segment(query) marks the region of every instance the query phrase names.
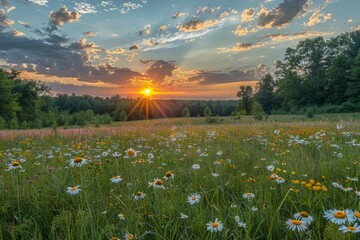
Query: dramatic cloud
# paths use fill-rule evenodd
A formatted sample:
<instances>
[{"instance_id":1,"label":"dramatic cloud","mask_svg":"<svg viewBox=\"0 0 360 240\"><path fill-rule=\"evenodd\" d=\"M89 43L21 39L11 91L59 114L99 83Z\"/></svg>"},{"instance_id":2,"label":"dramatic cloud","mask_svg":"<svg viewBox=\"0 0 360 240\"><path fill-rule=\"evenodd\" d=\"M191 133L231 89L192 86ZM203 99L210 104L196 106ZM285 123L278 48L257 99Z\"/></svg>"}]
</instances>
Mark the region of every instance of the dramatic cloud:
<instances>
[{"instance_id":1,"label":"dramatic cloud","mask_svg":"<svg viewBox=\"0 0 360 240\"><path fill-rule=\"evenodd\" d=\"M63 25L68 22L73 22L78 21L81 16L80 14L75 11L70 12L64 4L59 10L60 11L51 11L50 14L49 19L51 24L56 25Z\"/></svg>"},{"instance_id":2,"label":"dramatic cloud","mask_svg":"<svg viewBox=\"0 0 360 240\"><path fill-rule=\"evenodd\" d=\"M274 9L268 10L266 8L262 8L258 14L257 13L258 19L258 27L264 28L279 27L284 27L296 17L300 14L305 13L309 0L284 0L279 6Z\"/></svg>"},{"instance_id":3,"label":"dramatic cloud","mask_svg":"<svg viewBox=\"0 0 360 240\"><path fill-rule=\"evenodd\" d=\"M165 77L171 77L173 73L173 72L176 68L175 63L173 62L168 62L161 60L157 60L152 64L146 72L146 76L152 80L153 80L154 83L160 84L164 81ZM144 63L145 63L145 61L141 62Z\"/></svg>"},{"instance_id":4,"label":"dramatic cloud","mask_svg":"<svg viewBox=\"0 0 360 240\"><path fill-rule=\"evenodd\" d=\"M260 42L256 43L236 43L234 47L230 48L218 48L218 49L220 53L237 52L247 51L253 49L262 47L266 45L266 43L264 42Z\"/></svg>"},{"instance_id":5,"label":"dramatic cloud","mask_svg":"<svg viewBox=\"0 0 360 240\"><path fill-rule=\"evenodd\" d=\"M269 38L274 42L279 42L290 41L308 38L312 38L322 36L328 36L334 34L334 32L298 32L300 33L290 34L270 34L265 36Z\"/></svg>"},{"instance_id":6,"label":"dramatic cloud","mask_svg":"<svg viewBox=\"0 0 360 240\"><path fill-rule=\"evenodd\" d=\"M151 33L151 26L150 24L146 24L143 29L138 32L139 35L150 35Z\"/></svg>"},{"instance_id":7,"label":"dramatic cloud","mask_svg":"<svg viewBox=\"0 0 360 240\"><path fill-rule=\"evenodd\" d=\"M331 19L332 15L333 14L329 13L325 14L321 13L320 9L317 9L312 15L307 23L304 23L305 26L311 27L317 25L317 24L325 22Z\"/></svg>"},{"instance_id":8,"label":"dramatic cloud","mask_svg":"<svg viewBox=\"0 0 360 240\"><path fill-rule=\"evenodd\" d=\"M185 16L187 14L183 12L179 12L175 13L172 17L174 19Z\"/></svg>"},{"instance_id":9,"label":"dramatic cloud","mask_svg":"<svg viewBox=\"0 0 360 240\"><path fill-rule=\"evenodd\" d=\"M48 0L29 0L29 1L34 3L40 5L44 6L45 5L48 3Z\"/></svg>"},{"instance_id":10,"label":"dramatic cloud","mask_svg":"<svg viewBox=\"0 0 360 240\"><path fill-rule=\"evenodd\" d=\"M207 28L211 27L217 24L218 24L219 21L215 19L210 19L212 20L204 21L196 20L192 20L180 26L179 29L180 31L189 32L199 31L204 29Z\"/></svg>"},{"instance_id":11,"label":"dramatic cloud","mask_svg":"<svg viewBox=\"0 0 360 240\"><path fill-rule=\"evenodd\" d=\"M2 57L15 68L19 70L31 71L50 76L77 78L79 81L96 82L102 82L111 83L119 85L125 84L133 78L142 77L142 74L133 71L127 68L119 68L108 65L89 65L86 59L86 54L99 51L101 50L93 43L88 43L83 39L78 42L70 44L65 37L56 35L51 35L47 38L43 39L32 39L25 37L17 37L11 32L1 32L0 45L0 52L3 52Z\"/></svg>"},{"instance_id":12,"label":"dramatic cloud","mask_svg":"<svg viewBox=\"0 0 360 240\"><path fill-rule=\"evenodd\" d=\"M1 0L0 2L0 6L2 6L6 8L9 7L9 2L8 4L7 0Z\"/></svg>"},{"instance_id":13,"label":"dramatic cloud","mask_svg":"<svg viewBox=\"0 0 360 240\"><path fill-rule=\"evenodd\" d=\"M142 5L137 3L129 2L127 2L122 4L119 10L120 10L120 13L125 14L130 11L133 10L135 10L142 7Z\"/></svg>"},{"instance_id":14,"label":"dramatic cloud","mask_svg":"<svg viewBox=\"0 0 360 240\"><path fill-rule=\"evenodd\" d=\"M26 35L22 32L14 29L13 32L14 36L18 37L22 37Z\"/></svg>"},{"instance_id":15,"label":"dramatic cloud","mask_svg":"<svg viewBox=\"0 0 360 240\"><path fill-rule=\"evenodd\" d=\"M244 36L248 34L250 31L248 28L248 27L243 28L239 25L235 30L233 33L234 33L234 35L240 36Z\"/></svg>"},{"instance_id":16,"label":"dramatic cloud","mask_svg":"<svg viewBox=\"0 0 360 240\"><path fill-rule=\"evenodd\" d=\"M189 81L198 81L200 85L201 84L203 85L212 84L218 84L234 82L255 81L260 80L262 76L269 72L269 68L266 66L262 64L260 64L254 68L241 70L233 70L228 72L208 71L203 71L190 78L189 77Z\"/></svg>"},{"instance_id":17,"label":"dramatic cloud","mask_svg":"<svg viewBox=\"0 0 360 240\"><path fill-rule=\"evenodd\" d=\"M217 10L220 10L221 8L221 6L213 7L203 6L205 7L200 7L197 11L198 14L203 14L207 13L209 14L213 13Z\"/></svg>"},{"instance_id":18,"label":"dramatic cloud","mask_svg":"<svg viewBox=\"0 0 360 240\"><path fill-rule=\"evenodd\" d=\"M137 45L133 45L129 47L129 51L136 50L140 49L139 48L139 46Z\"/></svg>"},{"instance_id":19,"label":"dramatic cloud","mask_svg":"<svg viewBox=\"0 0 360 240\"><path fill-rule=\"evenodd\" d=\"M11 27L14 23L14 21L8 18L3 9L0 9L0 28L3 27Z\"/></svg>"},{"instance_id":20,"label":"dramatic cloud","mask_svg":"<svg viewBox=\"0 0 360 240\"><path fill-rule=\"evenodd\" d=\"M79 13L82 14L97 13L95 6L92 5L88 3L82 2L76 2L75 5L74 10Z\"/></svg>"},{"instance_id":21,"label":"dramatic cloud","mask_svg":"<svg viewBox=\"0 0 360 240\"><path fill-rule=\"evenodd\" d=\"M124 53L125 53L125 49L121 48L113 50L107 50L106 53L112 55L120 55Z\"/></svg>"},{"instance_id":22,"label":"dramatic cloud","mask_svg":"<svg viewBox=\"0 0 360 240\"><path fill-rule=\"evenodd\" d=\"M241 22L248 22L254 20L255 10L254 8L249 8L244 10L243 10L242 14L242 18Z\"/></svg>"},{"instance_id":23,"label":"dramatic cloud","mask_svg":"<svg viewBox=\"0 0 360 240\"><path fill-rule=\"evenodd\" d=\"M164 24L163 26L162 24L159 28L159 31L166 31L168 28L168 26Z\"/></svg>"}]
</instances>

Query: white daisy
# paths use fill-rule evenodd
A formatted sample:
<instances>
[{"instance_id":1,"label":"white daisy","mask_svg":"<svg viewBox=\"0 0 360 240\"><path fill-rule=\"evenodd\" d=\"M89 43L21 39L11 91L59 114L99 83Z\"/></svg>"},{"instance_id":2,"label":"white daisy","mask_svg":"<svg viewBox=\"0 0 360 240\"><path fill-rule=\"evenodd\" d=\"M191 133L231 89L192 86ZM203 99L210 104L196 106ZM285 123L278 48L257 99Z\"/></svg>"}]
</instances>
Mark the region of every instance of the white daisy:
<instances>
[{"instance_id":1,"label":"white daisy","mask_svg":"<svg viewBox=\"0 0 360 240\"><path fill-rule=\"evenodd\" d=\"M324 212L324 218L325 218L335 224L342 225L346 224L347 221L352 222L350 223L354 222L354 217L351 211L349 210L342 211L340 210L335 209L331 209Z\"/></svg>"},{"instance_id":2,"label":"white daisy","mask_svg":"<svg viewBox=\"0 0 360 240\"><path fill-rule=\"evenodd\" d=\"M115 176L109 180L112 180L110 181L114 183L118 183L122 181L123 179L119 176Z\"/></svg>"},{"instance_id":3,"label":"white daisy","mask_svg":"<svg viewBox=\"0 0 360 240\"><path fill-rule=\"evenodd\" d=\"M297 231L301 232L306 230L307 228L306 224L304 222L294 219L288 219L285 223L288 228L293 231Z\"/></svg>"},{"instance_id":4,"label":"white daisy","mask_svg":"<svg viewBox=\"0 0 360 240\"><path fill-rule=\"evenodd\" d=\"M81 186L79 185L78 185L74 187L67 187L67 191L66 192L70 195L74 195L78 194L81 190L79 187Z\"/></svg>"},{"instance_id":5,"label":"white daisy","mask_svg":"<svg viewBox=\"0 0 360 240\"><path fill-rule=\"evenodd\" d=\"M88 160L84 158L80 157L75 157L75 158L70 160L69 166L72 167L82 167L82 166L87 164L88 162Z\"/></svg>"},{"instance_id":6,"label":"white daisy","mask_svg":"<svg viewBox=\"0 0 360 240\"><path fill-rule=\"evenodd\" d=\"M191 194L188 198L188 202L190 205L194 205L195 203L199 203L201 198L201 195L197 193L195 193Z\"/></svg>"},{"instance_id":7,"label":"white daisy","mask_svg":"<svg viewBox=\"0 0 360 240\"><path fill-rule=\"evenodd\" d=\"M145 193L139 191L134 195L134 199L137 200L143 199L146 195Z\"/></svg>"},{"instance_id":8,"label":"white daisy","mask_svg":"<svg viewBox=\"0 0 360 240\"><path fill-rule=\"evenodd\" d=\"M214 222L211 222L210 220L210 222L206 224L207 228L207 230L211 231L212 232L220 232L223 228L223 223L222 225L221 221L217 220L219 219L217 217Z\"/></svg>"},{"instance_id":9,"label":"white daisy","mask_svg":"<svg viewBox=\"0 0 360 240\"><path fill-rule=\"evenodd\" d=\"M355 223L354 226L346 226L344 225L340 226L338 230L342 231L344 233L350 232L353 233L359 233L360 231L360 225L359 227L357 223Z\"/></svg>"},{"instance_id":10,"label":"white daisy","mask_svg":"<svg viewBox=\"0 0 360 240\"><path fill-rule=\"evenodd\" d=\"M308 225L314 221L314 218L305 211L302 211L297 213L293 215L294 219L299 220L303 222Z\"/></svg>"},{"instance_id":11,"label":"white daisy","mask_svg":"<svg viewBox=\"0 0 360 240\"><path fill-rule=\"evenodd\" d=\"M198 164L193 164L192 167L192 169L196 170L200 169L200 165Z\"/></svg>"},{"instance_id":12,"label":"white daisy","mask_svg":"<svg viewBox=\"0 0 360 240\"><path fill-rule=\"evenodd\" d=\"M243 198L248 200L249 202L251 200L256 196L252 193L248 192L244 194L243 193Z\"/></svg>"}]
</instances>

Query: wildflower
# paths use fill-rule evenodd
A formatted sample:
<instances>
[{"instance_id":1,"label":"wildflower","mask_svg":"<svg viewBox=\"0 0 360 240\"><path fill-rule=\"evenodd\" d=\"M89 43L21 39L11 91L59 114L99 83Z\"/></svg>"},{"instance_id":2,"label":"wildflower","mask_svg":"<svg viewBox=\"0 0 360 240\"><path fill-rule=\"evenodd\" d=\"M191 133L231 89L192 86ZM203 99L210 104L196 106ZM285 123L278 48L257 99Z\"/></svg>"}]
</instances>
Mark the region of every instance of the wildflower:
<instances>
[{"instance_id":1,"label":"wildflower","mask_svg":"<svg viewBox=\"0 0 360 240\"><path fill-rule=\"evenodd\" d=\"M302 232L300 231L305 231L307 228L306 224L302 221L301 221L294 219L289 219L285 222L288 228L293 231L297 231Z\"/></svg>"},{"instance_id":2,"label":"wildflower","mask_svg":"<svg viewBox=\"0 0 360 240\"><path fill-rule=\"evenodd\" d=\"M128 158L132 158L137 156L137 152L132 148L130 148L125 151L127 159Z\"/></svg>"},{"instance_id":3,"label":"wildflower","mask_svg":"<svg viewBox=\"0 0 360 240\"><path fill-rule=\"evenodd\" d=\"M346 177L348 180L353 181L358 181L358 178L356 177L354 178Z\"/></svg>"},{"instance_id":4,"label":"wildflower","mask_svg":"<svg viewBox=\"0 0 360 240\"><path fill-rule=\"evenodd\" d=\"M248 192L244 194L243 193L243 198L248 200L249 202L251 200L256 196L252 193Z\"/></svg>"},{"instance_id":5,"label":"wildflower","mask_svg":"<svg viewBox=\"0 0 360 240\"><path fill-rule=\"evenodd\" d=\"M267 168L268 171L274 171L275 167L274 165L268 165Z\"/></svg>"},{"instance_id":6,"label":"wildflower","mask_svg":"<svg viewBox=\"0 0 360 240\"><path fill-rule=\"evenodd\" d=\"M257 209L254 205L251 209L251 211L255 212L258 211L258 207Z\"/></svg>"},{"instance_id":7,"label":"wildflower","mask_svg":"<svg viewBox=\"0 0 360 240\"><path fill-rule=\"evenodd\" d=\"M277 177L275 181L279 184L281 184L285 182L285 179L281 177Z\"/></svg>"},{"instance_id":8,"label":"wildflower","mask_svg":"<svg viewBox=\"0 0 360 240\"><path fill-rule=\"evenodd\" d=\"M342 185L336 182L334 182L332 183L333 187L338 188L343 188Z\"/></svg>"},{"instance_id":9,"label":"wildflower","mask_svg":"<svg viewBox=\"0 0 360 240\"><path fill-rule=\"evenodd\" d=\"M354 221L354 218L352 213L348 210L342 211L335 209L331 209L326 211L325 210L324 217L328 220L332 222L332 223L340 225L341 224L346 224L347 221L352 222Z\"/></svg>"},{"instance_id":10,"label":"wildflower","mask_svg":"<svg viewBox=\"0 0 360 240\"><path fill-rule=\"evenodd\" d=\"M223 152L222 151L218 151L216 155L219 156L221 156Z\"/></svg>"},{"instance_id":11,"label":"wildflower","mask_svg":"<svg viewBox=\"0 0 360 240\"><path fill-rule=\"evenodd\" d=\"M180 218L183 219L187 219L188 217L188 216L182 213L180 213Z\"/></svg>"},{"instance_id":12,"label":"wildflower","mask_svg":"<svg viewBox=\"0 0 360 240\"><path fill-rule=\"evenodd\" d=\"M127 240L131 240L135 239L135 236L133 234L127 233L124 235L124 239Z\"/></svg>"},{"instance_id":13,"label":"wildflower","mask_svg":"<svg viewBox=\"0 0 360 240\"><path fill-rule=\"evenodd\" d=\"M82 167L83 165L87 164L88 160L84 158L80 157L75 157L75 158L70 160L70 162L69 166L72 167Z\"/></svg>"},{"instance_id":14,"label":"wildflower","mask_svg":"<svg viewBox=\"0 0 360 240\"><path fill-rule=\"evenodd\" d=\"M147 156L149 160L154 159L155 158L153 154L151 153L150 152Z\"/></svg>"},{"instance_id":15,"label":"wildflower","mask_svg":"<svg viewBox=\"0 0 360 240\"><path fill-rule=\"evenodd\" d=\"M119 238L115 237L111 237L111 240L121 240Z\"/></svg>"},{"instance_id":16,"label":"wildflower","mask_svg":"<svg viewBox=\"0 0 360 240\"><path fill-rule=\"evenodd\" d=\"M195 193L191 194L188 198L188 202L190 205L194 205L195 203L199 203L201 198L201 195L197 193Z\"/></svg>"},{"instance_id":17,"label":"wildflower","mask_svg":"<svg viewBox=\"0 0 360 240\"><path fill-rule=\"evenodd\" d=\"M213 178L214 177L217 177L221 174L216 173L212 173Z\"/></svg>"},{"instance_id":18,"label":"wildflower","mask_svg":"<svg viewBox=\"0 0 360 240\"><path fill-rule=\"evenodd\" d=\"M339 130L343 129L343 126L342 125L338 125L336 126L337 130Z\"/></svg>"},{"instance_id":19,"label":"wildflower","mask_svg":"<svg viewBox=\"0 0 360 240\"><path fill-rule=\"evenodd\" d=\"M165 186L164 188L163 183L161 179L156 178L155 180L154 178L154 182L150 182L149 185L150 187L154 187L156 189L161 189L159 188L165 189Z\"/></svg>"},{"instance_id":20,"label":"wildflower","mask_svg":"<svg viewBox=\"0 0 360 240\"><path fill-rule=\"evenodd\" d=\"M349 232L356 233L360 232L360 225L359 227L357 223L355 223L354 226L346 226L344 225L340 226L338 230L343 231L341 232L345 233Z\"/></svg>"},{"instance_id":21,"label":"wildflower","mask_svg":"<svg viewBox=\"0 0 360 240\"><path fill-rule=\"evenodd\" d=\"M78 187L80 187L80 185L78 185L74 187L67 187L67 191L66 192L71 195L75 195L77 194L82 190Z\"/></svg>"},{"instance_id":22,"label":"wildflower","mask_svg":"<svg viewBox=\"0 0 360 240\"><path fill-rule=\"evenodd\" d=\"M314 220L314 218L305 211L301 211L301 212L294 214L293 218L301 221L308 225L309 224L313 222Z\"/></svg>"},{"instance_id":23,"label":"wildflower","mask_svg":"<svg viewBox=\"0 0 360 240\"><path fill-rule=\"evenodd\" d=\"M175 174L170 171L167 171L165 174L164 178L167 180L171 179L169 178L174 178Z\"/></svg>"},{"instance_id":24,"label":"wildflower","mask_svg":"<svg viewBox=\"0 0 360 240\"><path fill-rule=\"evenodd\" d=\"M138 191L134 196L134 199L137 200L143 199L143 198L147 195L142 192Z\"/></svg>"},{"instance_id":25,"label":"wildflower","mask_svg":"<svg viewBox=\"0 0 360 240\"><path fill-rule=\"evenodd\" d=\"M241 221L239 216L235 216L235 220L238 225L238 227L245 228L246 228L246 223L244 223Z\"/></svg>"},{"instance_id":26,"label":"wildflower","mask_svg":"<svg viewBox=\"0 0 360 240\"><path fill-rule=\"evenodd\" d=\"M22 168L21 167L20 162L18 160L14 160L13 162L7 165L6 171L8 171L12 169Z\"/></svg>"},{"instance_id":27,"label":"wildflower","mask_svg":"<svg viewBox=\"0 0 360 240\"><path fill-rule=\"evenodd\" d=\"M120 213L118 214L117 215L120 220L125 220L124 214Z\"/></svg>"},{"instance_id":28,"label":"wildflower","mask_svg":"<svg viewBox=\"0 0 360 240\"><path fill-rule=\"evenodd\" d=\"M122 155L118 152L113 152L112 155L114 157L120 157Z\"/></svg>"},{"instance_id":29,"label":"wildflower","mask_svg":"<svg viewBox=\"0 0 360 240\"><path fill-rule=\"evenodd\" d=\"M345 187L341 189L346 192L351 191L354 189L350 187Z\"/></svg>"},{"instance_id":30,"label":"wildflower","mask_svg":"<svg viewBox=\"0 0 360 240\"><path fill-rule=\"evenodd\" d=\"M198 164L193 164L192 167L192 169L196 170L200 169L200 165Z\"/></svg>"},{"instance_id":31,"label":"wildflower","mask_svg":"<svg viewBox=\"0 0 360 240\"><path fill-rule=\"evenodd\" d=\"M118 183L122 181L123 179L119 176L115 176L109 180L112 180L110 181L114 183Z\"/></svg>"},{"instance_id":32,"label":"wildflower","mask_svg":"<svg viewBox=\"0 0 360 240\"><path fill-rule=\"evenodd\" d=\"M207 230L211 230L209 231L213 232L215 231L216 232L220 231L219 232L223 229L223 223L222 225L221 221L217 220L219 219L217 217L214 222L211 222L210 220L210 222L206 224L207 228Z\"/></svg>"},{"instance_id":33,"label":"wildflower","mask_svg":"<svg viewBox=\"0 0 360 240\"><path fill-rule=\"evenodd\" d=\"M355 191L356 196L359 197L360 197L360 191Z\"/></svg>"}]
</instances>

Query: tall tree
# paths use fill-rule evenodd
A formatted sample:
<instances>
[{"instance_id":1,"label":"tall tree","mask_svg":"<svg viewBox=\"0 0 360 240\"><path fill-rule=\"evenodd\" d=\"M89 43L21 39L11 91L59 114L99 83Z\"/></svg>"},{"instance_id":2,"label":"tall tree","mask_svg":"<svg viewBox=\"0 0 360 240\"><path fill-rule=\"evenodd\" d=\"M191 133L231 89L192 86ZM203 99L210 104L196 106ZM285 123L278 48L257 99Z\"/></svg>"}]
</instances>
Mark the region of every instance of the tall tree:
<instances>
[{"instance_id":1,"label":"tall tree","mask_svg":"<svg viewBox=\"0 0 360 240\"><path fill-rule=\"evenodd\" d=\"M351 70L351 76L348 84L348 88L346 94L351 102L359 103L360 101L360 50L355 60L355 63Z\"/></svg>"},{"instance_id":2,"label":"tall tree","mask_svg":"<svg viewBox=\"0 0 360 240\"><path fill-rule=\"evenodd\" d=\"M272 109L273 109L273 101L274 81L271 75L272 74L266 74L266 75L262 77L260 81L256 84L256 91L255 98L261 105L265 113L270 114Z\"/></svg>"},{"instance_id":3,"label":"tall tree","mask_svg":"<svg viewBox=\"0 0 360 240\"><path fill-rule=\"evenodd\" d=\"M246 115L250 115L252 109L253 97L253 90L251 86L241 86L239 90L236 95L239 99L239 110L245 110Z\"/></svg>"}]
</instances>

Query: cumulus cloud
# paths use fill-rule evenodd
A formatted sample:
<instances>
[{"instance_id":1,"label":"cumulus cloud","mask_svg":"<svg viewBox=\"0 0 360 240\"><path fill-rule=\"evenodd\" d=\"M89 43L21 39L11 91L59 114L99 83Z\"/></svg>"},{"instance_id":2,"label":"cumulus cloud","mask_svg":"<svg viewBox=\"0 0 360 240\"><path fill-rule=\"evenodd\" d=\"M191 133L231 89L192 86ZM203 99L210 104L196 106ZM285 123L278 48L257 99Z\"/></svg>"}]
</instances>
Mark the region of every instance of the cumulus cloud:
<instances>
[{"instance_id":1,"label":"cumulus cloud","mask_svg":"<svg viewBox=\"0 0 360 240\"><path fill-rule=\"evenodd\" d=\"M283 2L273 9L269 10L264 7L257 13L258 19L258 24L257 22L258 27L264 28L279 27L283 27L290 23L294 18L303 13L307 11L309 0L283 0Z\"/></svg>"},{"instance_id":2,"label":"cumulus cloud","mask_svg":"<svg viewBox=\"0 0 360 240\"><path fill-rule=\"evenodd\" d=\"M176 65L175 67L175 62L169 62L161 60L155 60L157 61L151 60L146 60L141 62L145 64L151 62L152 62L152 65L148 68L146 72L146 76L151 79L154 83L159 84L163 83L166 77L170 77L173 75L173 71L177 69Z\"/></svg>"},{"instance_id":3,"label":"cumulus cloud","mask_svg":"<svg viewBox=\"0 0 360 240\"><path fill-rule=\"evenodd\" d=\"M29 0L29 1L34 3L40 5L44 6L45 5L48 3L48 0Z\"/></svg>"},{"instance_id":4,"label":"cumulus cloud","mask_svg":"<svg viewBox=\"0 0 360 240\"><path fill-rule=\"evenodd\" d=\"M253 49L262 47L266 45L266 43L264 42L260 42L256 43L236 43L234 47L230 48L218 48L218 49L220 53L237 52L247 51Z\"/></svg>"},{"instance_id":5,"label":"cumulus cloud","mask_svg":"<svg viewBox=\"0 0 360 240\"><path fill-rule=\"evenodd\" d=\"M120 9L119 9L121 14L125 14L130 11L133 10L135 10L139 8L144 7L140 4L131 2L126 2L121 5Z\"/></svg>"},{"instance_id":6,"label":"cumulus cloud","mask_svg":"<svg viewBox=\"0 0 360 240\"><path fill-rule=\"evenodd\" d=\"M329 13L325 14L321 13L320 9L317 9L312 15L309 20L309 21L303 24L306 26L311 27L317 25L317 24L325 22L331 19L332 15L333 14Z\"/></svg>"},{"instance_id":7,"label":"cumulus cloud","mask_svg":"<svg viewBox=\"0 0 360 240\"><path fill-rule=\"evenodd\" d=\"M150 35L151 33L151 26L150 24L146 24L143 29L138 32L139 35Z\"/></svg>"},{"instance_id":8,"label":"cumulus cloud","mask_svg":"<svg viewBox=\"0 0 360 240\"><path fill-rule=\"evenodd\" d=\"M255 81L260 80L265 74L269 72L269 68L263 64L261 64L255 67L246 69L234 70L226 72L212 71L201 71L194 76L189 78L189 81L195 81L200 82L198 83L202 85L213 84L218 84L234 82Z\"/></svg>"},{"instance_id":9,"label":"cumulus cloud","mask_svg":"<svg viewBox=\"0 0 360 240\"><path fill-rule=\"evenodd\" d=\"M0 9L0 28L3 27L11 27L14 23L14 21L8 18L3 9Z\"/></svg>"},{"instance_id":10,"label":"cumulus cloud","mask_svg":"<svg viewBox=\"0 0 360 240\"><path fill-rule=\"evenodd\" d=\"M139 46L137 45L133 45L129 47L129 51L136 50L140 49L139 48Z\"/></svg>"},{"instance_id":11,"label":"cumulus cloud","mask_svg":"<svg viewBox=\"0 0 360 240\"><path fill-rule=\"evenodd\" d=\"M25 33L21 31L15 30L14 28L13 32L14 36L19 37L21 37L25 36Z\"/></svg>"},{"instance_id":12,"label":"cumulus cloud","mask_svg":"<svg viewBox=\"0 0 360 240\"><path fill-rule=\"evenodd\" d=\"M164 24L159 27L159 31L166 31L168 28L168 26Z\"/></svg>"},{"instance_id":13,"label":"cumulus cloud","mask_svg":"<svg viewBox=\"0 0 360 240\"><path fill-rule=\"evenodd\" d=\"M180 25L178 29L181 31L187 32L191 32L203 30L203 29L211 27L217 24L218 24L219 21L215 19L211 19L206 21L196 20L192 20L182 25Z\"/></svg>"},{"instance_id":14,"label":"cumulus cloud","mask_svg":"<svg viewBox=\"0 0 360 240\"><path fill-rule=\"evenodd\" d=\"M125 49L121 48L117 48L119 49L111 50L107 50L106 53L112 55L120 55L124 53L125 53Z\"/></svg>"},{"instance_id":15,"label":"cumulus cloud","mask_svg":"<svg viewBox=\"0 0 360 240\"><path fill-rule=\"evenodd\" d=\"M233 33L234 33L234 35L240 36L244 36L248 34L250 31L248 28L249 27L244 27L243 29L243 27L239 25L235 30Z\"/></svg>"},{"instance_id":16,"label":"cumulus cloud","mask_svg":"<svg viewBox=\"0 0 360 240\"><path fill-rule=\"evenodd\" d=\"M63 25L68 22L73 22L78 21L81 16L78 12L74 11L70 12L64 4L58 11L51 11L49 17L50 23L54 25Z\"/></svg>"},{"instance_id":17,"label":"cumulus cloud","mask_svg":"<svg viewBox=\"0 0 360 240\"><path fill-rule=\"evenodd\" d=\"M82 14L96 13L97 11L95 7L95 6L92 5L88 3L82 2L76 2L75 5L74 10L79 13Z\"/></svg>"},{"instance_id":18,"label":"cumulus cloud","mask_svg":"<svg viewBox=\"0 0 360 240\"><path fill-rule=\"evenodd\" d=\"M255 10L254 8L249 8L244 10L243 9L241 22L248 22L254 20Z\"/></svg>"},{"instance_id":19,"label":"cumulus cloud","mask_svg":"<svg viewBox=\"0 0 360 240\"><path fill-rule=\"evenodd\" d=\"M281 42L290 41L308 38L312 38L322 36L328 36L334 34L334 32L321 32L305 31L307 32L302 32L291 34L273 34L265 35L273 42Z\"/></svg>"},{"instance_id":20,"label":"cumulus cloud","mask_svg":"<svg viewBox=\"0 0 360 240\"><path fill-rule=\"evenodd\" d=\"M174 19L178 19L176 18L182 17L186 15L186 13L182 12L178 12L176 13L171 17Z\"/></svg>"}]
</instances>

